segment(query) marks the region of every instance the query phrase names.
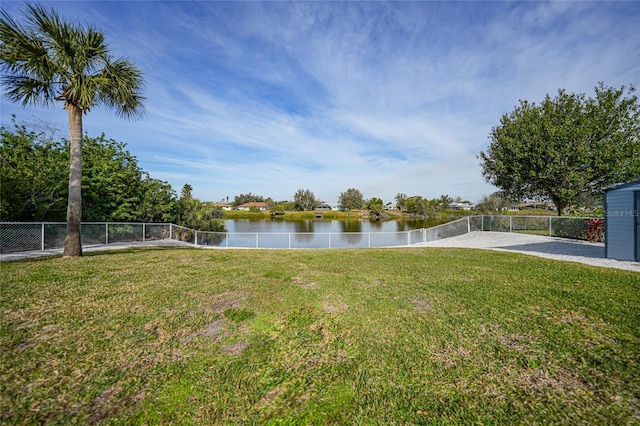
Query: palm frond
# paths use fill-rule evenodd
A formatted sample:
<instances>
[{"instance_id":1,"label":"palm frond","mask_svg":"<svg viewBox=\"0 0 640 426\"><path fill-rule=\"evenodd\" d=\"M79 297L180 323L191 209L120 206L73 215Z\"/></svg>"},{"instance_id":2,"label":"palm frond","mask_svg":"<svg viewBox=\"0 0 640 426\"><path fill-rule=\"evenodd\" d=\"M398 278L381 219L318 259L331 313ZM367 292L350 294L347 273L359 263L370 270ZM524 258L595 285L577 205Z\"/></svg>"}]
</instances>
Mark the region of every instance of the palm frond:
<instances>
[{"instance_id":1,"label":"palm frond","mask_svg":"<svg viewBox=\"0 0 640 426\"><path fill-rule=\"evenodd\" d=\"M102 102L109 107L114 109L118 115L129 118L133 118L141 116L145 113L143 105L144 98L141 93L143 89L143 76L140 70L127 60L121 58L113 61L107 61L99 74L99 79L103 84L100 89L101 97Z\"/></svg>"},{"instance_id":2,"label":"palm frond","mask_svg":"<svg viewBox=\"0 0 640 426\"><path fill-rule=\"evenodd\" d=\"M56 95L55 87L48 82L25 76L15 75L2 76L1 84L6 88L6 95L12 102L20 103L24 106L42 104L48 105L54 103Z\"/></svg>"},{"instance_id":3,"label":"palm frond","mask_svg":"<svg viewBox=\"0 0 640 426\"><path fill-rule=\"evenodd\" d=\"M2 10L0 18L0 67L7 76L1 83L9 99L26 104L39 103L48 104L56 100L62 100L87 112L97 104L102 104L114 109L117 115L132 118L143 115L143 74L130 62L124 59L111 61L104 35L93 27L86 27L63 21L54 10L48 10L38 5L28 5L25 12L26 24L22 25Z\"/></svg>"}]
</instances>

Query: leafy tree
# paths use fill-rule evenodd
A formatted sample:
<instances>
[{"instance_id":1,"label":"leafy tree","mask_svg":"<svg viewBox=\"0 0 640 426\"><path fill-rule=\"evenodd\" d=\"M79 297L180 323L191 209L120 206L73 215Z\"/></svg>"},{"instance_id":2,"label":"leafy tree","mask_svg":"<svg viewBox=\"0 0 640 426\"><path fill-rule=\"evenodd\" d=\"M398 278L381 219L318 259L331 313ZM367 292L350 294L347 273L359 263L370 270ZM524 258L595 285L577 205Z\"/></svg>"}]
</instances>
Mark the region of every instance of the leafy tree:
<instances>
[{"instance_id":1,"label":"leafy tree","mask_svg":"<svg viewBox=\"0 0 640 426\"><path fill-rule=\"evenodd\" d=\"M203 203L196 199L190 199L181 205L185 208L181 212L181 220L179 225L200 231L204 231L225 232L224 224L220 218L223 215L221 207L216 207Z\"/></svg>"},{"instance_id":2,"label":"leafy tree","mask_svg":"<svg viewBox=\"0 0 640 426\"><path fill-rule=\"evenodd\" d=\"M204 203L199 200L192 197L192 186L188 183L183 186L181 192L181 196L178 201L178 224L182 226L200 231L205 231L224 232L225 230L223 222L220 219L224 217L223 211L220 207L214 206L209 203Z\"/></svg>"},{"instance_id":3,"label":"leafy tree","mask_svg":"<svg viewBox=\"0 0 640 426\"><path fill-rule=\"evenodd\" d=\"M640 108L634 87L615 89L600 83L595 89L595 98L587 98L585 94L572 94L560 89L555 99L547 95L540 105L522 100L512 113L503 115L500 124L492 129L490 135L491 143L487 151L479 154L485 179L503 191L506 196L516 199L551 199L555 205L559 215L584 192L601 193L608 185L640 179Z\"/></svg>"},{"instance_id":4,"label":"leafy tree","mask_svg":"<svg viewBox=\"0 0 640 426\"><path fill-rule=\"evenodd\" d=\"M19 125L13 120L14 130L0 128L0 208L0 218L4 221L54 221L61 220L65 217L67 188L64 184L68 171L65 166L68 162L68 153L65 153L61 143L45 137L43 133L38 133L27 130L26 125Z\"/></svg>"},{"instance_id":5,"label":"leafy tree","mask_svg":"<svg viewBox=\"0 0 640 426\"><path fill-rule=\"evenodd\" d=\"M175 222L177 218L177 210L178 206L175 192L167 182L152 178L145 172L140 183L140 202L137 208L136 216L139 221L151 223L156 222Z\"/></svg>"},{"instance_id":6,"label":"leafy tree","mask_svg":"<svg viewBox=\"0 0 640 426\"><path fill-rule=\"evenodd\" d=\"M407 195L403 193L398 193L395 198L397 208L402 211L405 210L406 206L405 204L407 199Z\"/></svg>"},{"instance_id":7,"label":"leafy tree","mask_svg":"<svg viewBox=\"0 0 640 426\"><path fill-rule=\"evenodd\" d=\"M443 194L437 200L437 205L436 203L437 208L441 211L446 211L450 206L454 199L448 196Z\"/></svg>"},{"instance_id":8,"label":"leafy tree","mask_svg":"<svg viewBox=\"0 0 640 426\"><path fill-rule=\"evenodd\" d=\"M270 212L271 216L285 215L285 204L283 203L273 205L270 209Z\"/></svg>"},{"instance_id":9,"label":"leafy tree","mask_svg":"<svg viewBox=\"0 0 640 426\"><path fill-rule=\"evenodd\" d=\"M338 202L342 207L348 210L355 210L360 209L364 205L364 201L362 193L358 189L350 188L341 193L339 197Z\"/></svg>"},{"instance_id":10,"label":"leafy tree","mask_svg":"<svg viewBox=\"0 0 640 426\"><path fill-rule=\"evenodd\" d=\"M312 210L316 203L316 199L314 193L307 189L299 189L294 196L294 201L299 209L303 211L308 210Z\"/></svg>"},{"instance_id":11,"label":"leafy tree","mask_svg":"<svg viewBox=\"0 0 640 426\"><path fill-rule=\"evenodd\" d=\"M269 207L274 206L276 204L278 204L270 197L266 197L268 198L264 198L263 202Z\"/></svg>"},{"instance_id":12,"label":"leafy tree","mask_svg":"<svg viewBox=\"0 0 640 426\"><path fill-rule=\"evenodd\" d=\"M234 205L237 206L247 203L254 202L263 202L264 200L265 199L261 196L250 193L248 194L242 194L235 196L234 201Z\"/></svg>"},{"instance_id":13,"label":"leafy tree","mask_svg":"<svg viewBox=\"0 0 640 426\"><path fill-rule=\"evenodd\" d=\"M193 188L190 184L186 183L181 190L181 195L180 200L189 200L193 198L192 196L192 192Z\"/></svg>"},{"instance_id":14,"label":"leafy tree","mask_svg":"<svg viewBox=\"0 0 640 426\"><path fill-rule=\"evenodd\" d=\"M478 205L480 209L485 211L492 212L498 212L508 207L512 203L502 192L498 191L493 193L489 195L484 195L481 199Z\"/></svg>"},{"instance_id":15,"label":"leafy tree","mask_svg":"<svg viewBox=\"0 0 640 426\"><path fill-rule=\"evenodd\" d=\"M153 178L139 167L136 157L126 150L126 144L101 136L96 138L84 137L83 146L83 215L87 221L128 221L161 222L175 221L177 206L176 194L168 183ZM64 152L68 153L69 141L64 141Z\"/></svg>"},{"instance_id":16,"label":"leafy tree","mask_svg":"<svg viewBox=\"0 0 640 426\"><path fill-rule=\"evenodd\" d=\"M0 132L0 172L2 188L0 207L3 220L18 221L60 221L65 219L68 186L64 182L68 173L69 155L69 140L54 141L44 134L30 131L23 125L18 125L14 123L14 130L3 128ZM87 221L174 221L176 206L175 194L168 183L153 179L139 168L136 157L125 150L125 144L107 138L103 135L97 138L85 137L83 143L84 156L83 199L83 215Z\"/></svg>"},{"instance_id":17,"label":"leafy tree","mask_svg":"<svg viewBox=\"0 0 640 426\"><path fill-rule=\"evenodd\" d=\"M384 205L383 200L379 198L374 197L368 200L367 201L367 208L370 212L374 214L378 214L382 212L384 209Z\"/></svg>"},{"instance_id":18,"label":"leafy tree","mask_svg":"<svg viewBox=\"0 0 640 426\"><path fill-rule=\"evenodd\" d=\"M420 196L412 196L404 199L404 205L407 213L420 216L427 216L427 200Z\"/></svg>"},{"instance_id":19,"label":"leafy tree","mask_svg":"<svg viewBox=\"0 0 640 426\"><path fill-rule=\"evenodd\" d=\"M88 221L133 221L138 219L137 210L141 201L140 184L143 172L139 167L136 158L125 149L125 144L111 139L106 139L104 134L97 138L84 137L83 146L83 173L82 188L84 195L82 199L82 205L83 217Z\"/></svg>"},{"instance_id":20,"label":"leafy tree","mask_svg":"<svg viewBox=\"0 0 640 426\"><path fill-rule=\"evenodd\" d=\"M131 118L141 115L143 111L141 91L142 87L142 73L127 59L113 59L102 33L91 27L85 28L79 25L62 21L54 10L48 11L38 5L28 5L24 13L26 27L14 20L6 11L2 11L0 19L0 64L4 74L2 84L10 100L24 104L39 104L50 105L62 100L68 116L70 144L70 161L68 186L67 229L64 252L64 257L73 257L82 255L80 228L82 217L82 117L95 106L102 105L115 109L116 114Z\"/></svg>"},{"instance_id":21,"label":"leafy tree","mask_svg":"<svg viewBox=\"0 0 640 426\"><path fill-rule=\"evenodd\" d=\"M282 201L277 204L282 205L283 205L284 211L292 211L296 209L296 203L293 201Z\"/></svg>"}]
</instances>

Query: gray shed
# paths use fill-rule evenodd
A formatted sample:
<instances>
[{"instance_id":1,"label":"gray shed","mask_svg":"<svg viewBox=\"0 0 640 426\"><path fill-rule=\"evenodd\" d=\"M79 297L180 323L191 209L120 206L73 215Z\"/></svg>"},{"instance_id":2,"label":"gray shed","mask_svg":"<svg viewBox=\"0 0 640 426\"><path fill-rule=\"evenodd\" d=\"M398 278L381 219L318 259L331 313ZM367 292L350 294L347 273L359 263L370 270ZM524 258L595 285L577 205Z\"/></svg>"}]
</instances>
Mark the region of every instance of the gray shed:
<instances>
[{"instance_id":1,"label":"gray shed","mask_svg":"<svg viewBox=\"0 0 640 426\"><path fill-rule=\"evenodd\" d=\"M640 180L617 186L608 190L605 194L605 257L621 260L632 261L640 261Z\"/></svg>"}]
</instances>

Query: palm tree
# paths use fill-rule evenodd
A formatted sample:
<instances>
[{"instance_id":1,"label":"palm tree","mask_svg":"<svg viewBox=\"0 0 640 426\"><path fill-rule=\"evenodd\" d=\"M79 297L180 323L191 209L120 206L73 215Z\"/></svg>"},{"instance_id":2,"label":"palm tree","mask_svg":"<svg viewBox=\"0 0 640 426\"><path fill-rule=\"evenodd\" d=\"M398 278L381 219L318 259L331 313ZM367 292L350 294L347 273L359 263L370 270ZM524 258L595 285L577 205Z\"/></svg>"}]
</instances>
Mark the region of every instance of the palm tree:
<instances>
[{"instance_id":1,"label":"palm tree","mask_svg":"<svg viewBox=\"0 0 640 426\"><path fill-rule=\"evenodd\" d=\"M67 112L70 142L70 161L67 215L67 231L64 250L64 257L82 256L80 228L81 220L82 148L82 116L95 106L103 105L115 110L117 115L132 118L142 115L144 111L142 94L143 82L141 71L126 59L113 59L102 33L91 27L85 28L78 24L62 21L54 10L48 11L38 5L28 5L24 12L25 26L15 21L4 9L0 15L0 64L3 74L1 83L8 98L25 106L31 104L51 105L58 101L62 101Z\"/></svg>"}]
</instances>

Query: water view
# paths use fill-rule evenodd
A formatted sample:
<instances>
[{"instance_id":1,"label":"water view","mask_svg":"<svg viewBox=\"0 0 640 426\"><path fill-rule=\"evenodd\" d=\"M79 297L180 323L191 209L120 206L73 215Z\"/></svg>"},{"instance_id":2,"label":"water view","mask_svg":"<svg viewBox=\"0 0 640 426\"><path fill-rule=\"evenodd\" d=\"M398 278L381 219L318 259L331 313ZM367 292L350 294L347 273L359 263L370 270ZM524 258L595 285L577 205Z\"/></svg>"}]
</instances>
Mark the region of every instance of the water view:
<instances>
[{"instance_id":1,"label":"water view","mask_svg":"<svg viewBox=\"0 0 640 426\"><path fill-rule=\"evenodd\" d=\"M434 221L401 221L397 220L381 221L353 220L313 219L292 220L270 219L253 220L251 219L232 219L224 221L224 225L227 232L232 233L355 233L382 232L399 232L430 227L440 223L434 223Z\"/></svg>"},{"instance_id":2,"label":"water view","mask_svg":"<svg viewBox=\"0 0 640 426\"><path fill-rule=\"evenodd\" d=\"M224 221L227 233L223 234L213 233L200 233L198 238L199 244L219 246L238 247L273 248L306 248L367 247L381 247L412 244L422 240L422 229L435 224L418 221L399 221L395 220L381 221L351 220L353 221L315 219L293 220L265 219L259 220L235 219Z\"/></svg>"}]
</instances>

